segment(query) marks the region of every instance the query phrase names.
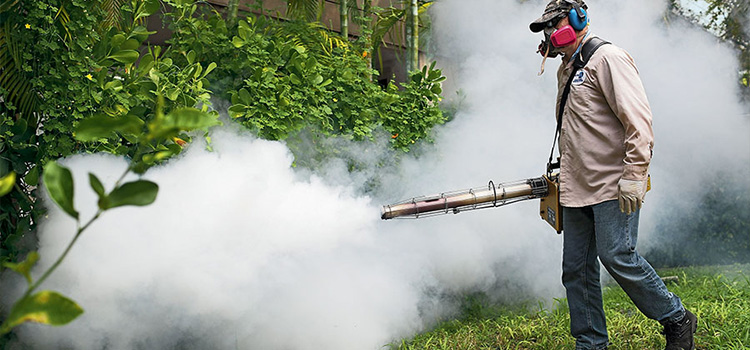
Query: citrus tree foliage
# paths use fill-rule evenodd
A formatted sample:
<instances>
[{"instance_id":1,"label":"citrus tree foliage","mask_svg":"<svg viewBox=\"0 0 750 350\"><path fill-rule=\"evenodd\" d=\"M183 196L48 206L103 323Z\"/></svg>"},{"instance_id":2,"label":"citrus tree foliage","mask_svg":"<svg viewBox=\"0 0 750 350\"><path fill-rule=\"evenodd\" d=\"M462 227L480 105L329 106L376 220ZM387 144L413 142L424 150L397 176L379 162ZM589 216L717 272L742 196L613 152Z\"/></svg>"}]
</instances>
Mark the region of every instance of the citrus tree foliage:
<instances>
[{"instance_id":1,"label":"citrus tree foliage","mask_svg":"<svg viewBox=\"0 0 750 350\"><path fill-rule=\"evenodd\" d=\"M158 191L158 185L150 181L140 180L122 183L128 172L142 172L154 162L138 153L149 153L148 148L139 147L135 157L130 158L129 167L115 184L111 191L107 191L104 185L95 174L89 173L89 185L98 197L96 213L87 222L83 223L74 201L75 188L71 171L55 161L46 164L43 176L45 187L50 197L62 210L76 221L77 230L71 241L63 252L51 266L35 281L30 272L39 258L39 254L33 251L26 255L26 259L18 263L5 262L1 265L22 275L26 280L28 285L24 294L13 304L8 315L0 325L0 335L8 333L15 327L26 322L32 322L50 325L63 325L69 323L83 313L83 309L75 302L55 291L45 290L34 293L40 286L62 262L86 229L106 211L123 206L147 206L155 201ZM92 139L110 139L123 138L127 134L137 146L153 144L154 141L169 140L181 132L203 129L219 124L214 115L192 108L179 108L166 115L162 113L163 98L159 96L154 118L147 123L147 131L142 130L140 122L117 122L105 121L103 116L91 116L81 121L76 129L75 138L80 141Z\"/></svg>"},{"instance_id":2,"label":"citrus tree foliage","mask_svg":"<svg viewBox=\"0 0 750 350\"><path fill-rule=\"evenodd\" d=\"M391 144L397 149L408 151L410 146L420 140L429 140L431 127L445 121L438 105L442 91L439 83L445 78L433 65L412 73L411 79L400 86L393 84L383 88L370 80L374 72L369 66L368 48L359 41L351 42L338 39L319 24L300 21L281 22L262 16L239 20L237 27L229 28L218 14L210 11L202 12L196 5L173 2L175 13L168 15L173 35L170 42L173 46L194 49L197 61L213 58L221 64L211 76L212 86L227 93L224 97L231 100L230 116L262 137L274 140L285 139L304 129L310 129L325 135L337 135L359 140L370 139L377 128L382 128L392 135Z\"/></svg>"},{"instance_id":3,"label":"citrus tree foliage","mask_svg":"<svg viewBox=\"0 0 750 350\"><path fill-rule=\"evenodd\" d=\"M230 26L207 6L196 6L193 1L125 0L0 0L0 210L0 266L23 275L29 284L26 292L14 305L0 327L0 335L27 321L56 325L68 323L83 312L75 302L53 291L37 291L38 287L54 271L89 224L107 210L126 205L148 206L155 199L159 185L143 180L121 183L127 173L140 173L180 152L183 144L190 141L189 131L204 130L218 124L218 112L209 111L211 89L233 102L228 112L235 120L265 138L277 140L292 137L303 130L361 140L372 138L377 128L390 133L393 147L406 152L418 140L429 140L430 129L444 120L438 104L443 76L433 65L412 73L408 82L383 88L369 80L374 72L368 67L368 50L359 42L350 42L332 34L319 24L295 21L281 22L264 17L246 19ZM82 222L73 200L74 186L70 171L55 161L59 158L78 153L102 151L125 156L131 166L109 191L92 173L88 184L97 195L97 213L88 222ZM34 198L41 178L55 204L77 221L77 232L66 250L38 280L29 273L38 259L29 235L41 211ZM162 11L174 34L167 49L149 45L145 18ZM18 242L31 241L26 247Z\"/></svg>"},{"instance_id":4,"label":"citrus tree foliage","mask_svg":"<svg viewBox=\"0 0 750 350\"><path fill-rule=\"evenodd\" d=\"M7 195L0 197L0 261L16 261L24 250L24 236L36 222L40 209L35 206L34 193L45 163L75 153L104 151L132 158L139 166L132 171L143 172L148 167L179 152L181 148L176 142L189 141L186 135L174 139L160 138L139 141L138 136L146 131L156 116L157 96L164 96L161 109L166 113L185 108L198 107L205 112L210 97L206 77L216 65L209 61L197 62L193 53L146 46L147 38L154 33L147 31L145 19L160 10L162 4L156 0L64 0L28 1L3 1L0 10L0 122L0 177L5 185L14 174ZM109 131L106 135L82 135L76 140L75 131L84 118L91 118L89 122Z\"/></svg>"},{"instance_id":5,"label":"citrus tree foliage","mask_svg":"<svg viewBox=\"0 0 750 350\"><path fill-rule=\"evenodd\" d=\"M217 64L194 61L195 52L178 52L145 46L147 38L153 33L146 30L144 19L158 11L161 5L157 0L114 1L88 1L63 0L59 1L4 1L0 7L1 28L0 37L0 85L2 116L0 131L0 186L2 266L24 276L28 284L26 291L0 325L0 334L7 333L14 327L27 321L59 326L70 322L84 311L74 301L54 291L36 290L58 266L87 227L105 211L126 205L145 206L155 201L159 186L149 181L139 180L123 183L126 173L143 173L150 167L180 152L182 143L189 139L186 132L205 129L218 124L216 112L208 112L209 94L206 77ZM40 256L31 250L21 262L18 257L26 251L15 244L36 222L40 209L36 207L35 190L41 174L50 199L77 222L76 234L60 257L37 279L32 278L31 270ZM109 191L94 174L89 174L90 187L98 195L98 212L83 224L73 201L74 185L70 171L54 160L74 153L98 151L127 156L130 166ZM179 56L180 66L175 64L174 56Z\"/></svg>"},{"instance_id":6,"label":"citrus tree foliage","mask_svg":"<svg viewBox=\"0 0 750 350\"><path fill-rule=\"evenodd\" d=\"M380 51L381 45L387 45L383 39L387 36L398 45L406 48L403 59L407 73L418 69L418 54L421 41L420 30L429 33L431 22L426 10L433 4L434 0L405 0L391 1L388 7L384 8L373 6L373 0L361 0L361 7L358 0L340 0L338 6L340 21L340 28L342 37L348 38L348 20L359 26L361 38L364 43L363 49L368 52ZM289 18L311 22L320 22L325 2L317 0L287 0L286 14ZM377 55L382 61L382 56Z\"/></svg>"}]
</instances>

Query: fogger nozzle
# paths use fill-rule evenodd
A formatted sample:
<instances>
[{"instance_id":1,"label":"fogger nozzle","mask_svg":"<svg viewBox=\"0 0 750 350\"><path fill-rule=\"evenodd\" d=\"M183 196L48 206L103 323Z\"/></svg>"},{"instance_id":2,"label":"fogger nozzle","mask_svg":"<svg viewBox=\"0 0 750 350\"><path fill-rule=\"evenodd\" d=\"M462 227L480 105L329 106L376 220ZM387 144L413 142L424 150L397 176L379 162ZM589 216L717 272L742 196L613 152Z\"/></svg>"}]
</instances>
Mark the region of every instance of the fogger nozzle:
<instances>
[{"instance_id":1,"label":"fogger nozzle","mask_svg":"<svg viewBox=\"0 0 750 350\"><path fill-rule=\"evenodd\" d=\"M491 180L487 187L480 187L464 190L443 193L431 196L417 197L397 203L383 206L381 212L381 219L385 220L404 217L417 218L436 215L446 214L451 212L455 214L464 211L496 207L525 200L544 197L549 193L548 182L544 177L539 177L515 182L494 184Z\"/></svg>"}]
</instances>

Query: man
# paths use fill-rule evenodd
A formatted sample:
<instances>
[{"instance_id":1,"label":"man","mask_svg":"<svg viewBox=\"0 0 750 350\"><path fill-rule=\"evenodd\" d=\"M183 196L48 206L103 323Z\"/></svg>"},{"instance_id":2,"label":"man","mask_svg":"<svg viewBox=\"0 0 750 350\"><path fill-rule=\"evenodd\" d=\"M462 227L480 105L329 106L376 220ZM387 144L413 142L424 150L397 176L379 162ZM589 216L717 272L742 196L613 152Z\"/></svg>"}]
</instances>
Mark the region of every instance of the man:
<instances>
[{"instance_id":1,"label":"man","mask_svg":"<svg viewBox=\"0 0 750 350\"><path fill-rule=\"evenodd\" d=\"M633 60L623 49L611 44L599 45L582 69L574 69L572 62L585 51L584 44L596 37L589 32L587 8L583 0L552 0L546 7L542 16L529 25L532 32L544 32L545 38L539 50L547 58L561 54L563 59L558 71L558 110L564 103L560 122L560 201L563 207L563 279L570 311L571 333L576 338L576 350L602 350L609 346L601 294L599 260L644 315L663 324L667 350L693 350L697 317L684 308L679 297L669 292L650 264L635 251L639 214L646 190L653 144L652 117L646 95ZM563 98L565 87L569 84L568 98Z\"/></svg>"}]
</instances>

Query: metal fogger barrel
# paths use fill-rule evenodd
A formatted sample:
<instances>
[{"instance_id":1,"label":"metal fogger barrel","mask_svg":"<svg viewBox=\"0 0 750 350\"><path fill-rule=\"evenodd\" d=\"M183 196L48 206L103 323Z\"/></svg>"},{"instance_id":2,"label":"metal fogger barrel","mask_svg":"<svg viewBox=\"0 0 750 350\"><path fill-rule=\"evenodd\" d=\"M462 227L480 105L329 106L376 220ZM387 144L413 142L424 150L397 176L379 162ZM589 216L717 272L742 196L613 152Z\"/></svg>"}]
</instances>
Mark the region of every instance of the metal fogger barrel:
<instances>
[{"instance_id":1,"label":"metal fogger barrel","mask_svg":"<svg viewBox=\"0 0 750 350\"><path fill-rule=\"evenodd\" d=\"M545 197L549 191L547 182L544 177L539 177L515 182L494 184L491 180L488 186L442 193L437 195L417 197L394 204L382 206L381 218L385 220L394 218L405 217L415 218L452 213L456 214L463 211L474 210L478 209L496 207L524 200Z\"/></svg>"},{"instance_id":2,"label":"metal fogger barrel","mask_svg":"<svg viewBox=\"0 0 750 350\"><path fill-rule=\"evenodd\" d=\"M416 197L393 204L383 206L381 212L381 219L386 220L396 218L419 218L452 213L456 214L465 211L496 207L531 199L541 198L540 216L559 232L561 232L561 213L558 196L557 174L549 174L541 177L505 183L496 184L490 180L488 186L442 193L436 195Z\"/></svg>"}]
</instances>

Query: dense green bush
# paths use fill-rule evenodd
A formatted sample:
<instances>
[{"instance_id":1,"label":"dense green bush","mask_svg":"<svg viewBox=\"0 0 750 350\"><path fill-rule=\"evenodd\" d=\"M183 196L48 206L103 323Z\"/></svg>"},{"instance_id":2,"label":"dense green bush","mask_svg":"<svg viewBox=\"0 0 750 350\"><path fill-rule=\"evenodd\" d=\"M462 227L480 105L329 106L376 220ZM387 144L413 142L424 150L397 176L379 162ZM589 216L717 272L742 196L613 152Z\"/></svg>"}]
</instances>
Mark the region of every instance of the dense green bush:
<instances>
[{"instance_id":1,"label":"dense green bush","mask_svg":"<svg viewBox=\"0 0 750 350\"><path fill-rule=\"evenodd\" d=\"M378 128L391 135L390 141L394 149L406 151L419 140L429 139L430 129L444 120L438 104L443 76L433 65L412 74L410 80L398 87L392 84L384 89L370 79L375 72L369 66L366 45L341 39L318 24L296 21L280 21L263 16L251 17L230 28L219 13L204 4L198 6L191 0L139 0L113 1L54 0L50 1L8 1L0 6L0 146L0 177L10 192L0 198L0 262L16 261L35 244L26 234L32 231L41 210L36 204L35 191L45 163L74 153L102 151L129 157L137 167L131 170L139 172L179 152L182 141L189 141L188 135L182 134L172 139L141 140L138 135L152 131L148 127L160 111L165 115L185 107L197 107L207 112L212 93L233 101L228 113L239 123L253 130L261 137L277 140L292 137L305 129L317 135L335 135L358 140L371 139ZM146 18L161 11L173 34L166 49L148 44L151 32L146 29ZM85 118L89 130L96 126L113 131L105 136L75 137L75 130Z\"/></svg>"},{"instance_id":2,"label":"dense green bush","mask_svg":"<svg viewBox=\"0 0 750 350\"><path fill-rule=\"evenodd\" d=\"M62 261L83 231L105 211L127 205L145 206L153 202L158 191L158 184L143 180L121 183L128 172L143 173L150 167L178 153L188 131L203 130L218 124L216 112L208 112L209 92L205 89L206 77L216 65L208 62L196 62L192 52L183 53L142 46L151 33L146 30L144 19L157 11L161 3L157 0L133 0L114 7L112 1L7 1L0 4L0 108L2 115L0 135L0 268L12 270L24 276L28 284L26 292L12 306L0 325L0 346L14 327L27 321L62 326L82 314L82 309L72 300L54 291L36 291ZM109 193L94 174L89 174L90 186L98 195L98 211L86 224L82 223L73 201L74 187L71 171L57 164L55 159L76 153L99 151L127 156L130 165ZM75 236L58 259L38 279L29 272L40 257L34 250L33 228L42 210L35 198L41 173L51 200L77 221ZM184 56L184 64L174 65L174 55ZM25 239L29 244L18 244Z\"/></svg>"},{"instance_id":3,"label":"dense green bush","mask_svg":"<svg viewBox=\"0 0 750 350\"><path fill-rule=\"evenodd\" d=\"M18 261L19 254L29 249L21 244L24 236L35 225L40 209L35 204L35 190L44 163L76 153L102 151L139 158L133 160L141 165L139 171L180 151L177 140L155 140L137 143L136 137L156 115L158 96L164 96L161 109L166 113L180 108L199 106L205 110L210 99L206 76L216 64L192 60L190 53L143 46L151 33L145 29L145 18L159 10L160 2L156 0L131 0L116 8L110 8L111 1L58 0L54 1L20 1L2 9L0 16L0 93L3 97L0 107L2 122L0 126L0 178L11 172L16 173L16 183L10 193L0 198L0 261ZM130 132L114 132L108 137L80 140L74 139L74 131L81 120L90 116L104 127L116 127Z\"/></svg>"},{"instance_id":4,"label":"dense green bush","mask_svg":"<svg viewBox=\"0 0 750 350\"><path fill-rule=\"evenodd\" d=\"M209 73L214 72L215 92L233 100L228 114L263 138L278 140L290 137L303 130L361 140L371 139L377 127L392 133L392 146L406 152L417 140L429 138L430 128L444 120L438 106L443 76L433 65L413 74L400 88L390 84L385 90L370 79L375 72L369 68L367 50L337 37L318 24L295 21L285 22L254 16L230 28L219 14L210 10L198 15L199 7L189 0L163 1L156 0L96 1L69 0L37 1L8 1L0 2L0 109L2 121L0 130L0 269L9 268L25 277L29 285L24 295L15 303L0 327L1 345L15 326L31 321L55 325L67 324L83 312L73 300L56 292L37 289L59 265L83 231L106 210L126 205L148 205L155 200L159 185L144 180L122 183L123 175L109 194L94 174L89 174L90 186L98 194L98 212L85 224L81 222L73 200L74 186L70 171L54 162L58 158L82 152L105 152L126 156L130 165L126 172L144 173L148 168L180 152L182 143L190 140L187 131L202 130L217 124L218 112L210 112ZM51 199L77 222L77 232L68 247L49 269L36 279L29 273L38 259L31 233L42 210L36 203L36 187L42 174ZM172 10L164 15L175 32L168 49L149 45L145 19L163 8ZM25 236L28 246L18 244Z\"/></svg>"},{"instance_id":5,"label":"dense green bush","mask_svg":"<svg viewBox=\"0 0 750 350\"><path fill-rule=\"evenodd\" d=\"M428 139L433 126L445 122L438 104L442 91L439 83L446 78L433 65L411 74L410 80L398 86L392 83L384 89L371 79L376 72L369 67L366 43L344 41L318 24L298 21L277 21L264 16L252 17L239 21L236 27L230 29L218 13L191 5L173 3L176 12L166 15L173 35L169 42L175 47L194 50L198 60L207 57L215 57L221 64L211 78L215 95L231 99L230 116L262 137L275 140L285 139L306 128L320 134L342 136L358 140L371 139L376 128L382 128L392 135L391 143L397 150L408 151L411 145L420 140Z\"/></svg>"}]
</instances>

